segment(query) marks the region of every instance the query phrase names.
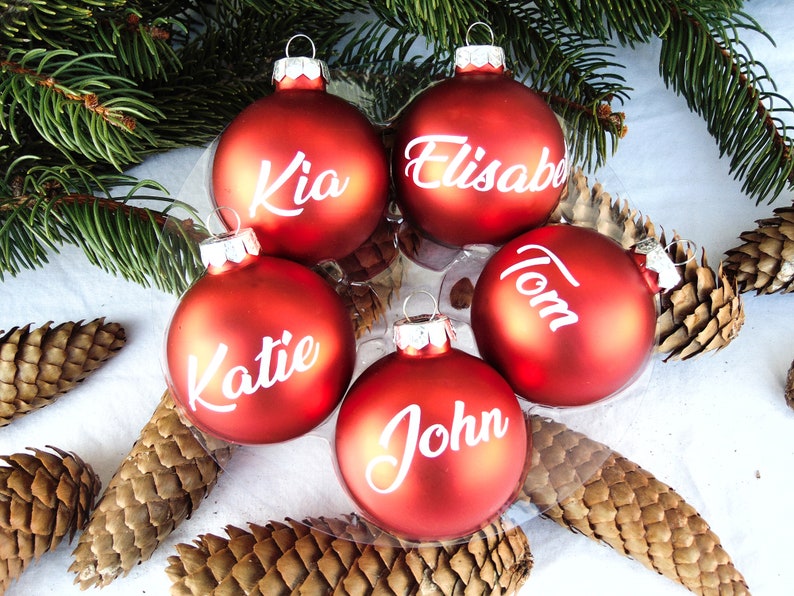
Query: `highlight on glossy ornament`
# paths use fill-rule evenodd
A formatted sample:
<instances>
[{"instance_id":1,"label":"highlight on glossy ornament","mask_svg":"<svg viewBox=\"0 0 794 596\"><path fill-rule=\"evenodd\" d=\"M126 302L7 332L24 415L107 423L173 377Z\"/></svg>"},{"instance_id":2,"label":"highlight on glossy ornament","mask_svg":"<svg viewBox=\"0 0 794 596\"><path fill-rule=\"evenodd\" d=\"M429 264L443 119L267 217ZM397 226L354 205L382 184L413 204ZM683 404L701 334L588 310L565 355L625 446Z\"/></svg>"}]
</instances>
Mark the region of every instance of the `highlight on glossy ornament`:
<instances>
[{"instance_id":1,"label":"highlight on glossy ornament","mask_svg":"<svg viewBox=\"0 0 794 596\"><path fill-rule=\"evenodd\" d=\"M181 411L200 430L229 442L255 444L285 441L307 433L325 420L338 405L351 379L355 360L355 339L350 319L339 297L318 274L293 261L262 255L256 236L249 227L215 236L201 243L200 250L207 271L189 287L176 306L165 333L164 358L167 382Z\"/></svg>"},{"instance_id":2,"label":"highlight on glossy ornament","mask_svg":"<svg viewBox=\"0 0 794 596\"><path fill-rule=\"evenodd\" d=\"M362 515L385 530L407 540L426 541L456 539L475 532L497 518L513 501L528 470L531 439L522 409L510 386L494 369L478 358L451 346L456 334L448 317L434 309L432 315L406 316L393 325L395 351L374 362L356 379L341 404L335 428L335 455L340 479Z\"/></svg>"},{"instance_id":3,"label":"highlight on glossy ornament","mask_svg":"<svg viewBox=\"0 0 794 596\"><path fill-rule=\"evenodd\" d=\"M650 244L643 247L644 254L624 250L617 242L595 231L565 224L543 226L519 236L498 250L486 264L475 286L471 310L471 322L478 348L483 358L503 374L518 395L532 402L549 406L579 406L593 403L612 396L627 386L642 373L653 351L657 316L657 296L661 285L667 286L677 273L668 258L667 268L660 264L658 251L652 251ZM651 255L650 267L641 269L639 265ZM667 272L659 277L660 266Z\"/></svg>"},{"instance_id":4,"label":"highlight on glossy ornament","mask_svg":"<svg viewBox=\"0 0 794 596\"><path fill-rule=\"evenodd\" d=\"M427 88L414 99L397 120L393 156L393 174L399 206L410 223L438 242L455 247L479 243L500 245L518 234L545 223L558 202L567 180L569 168L563 131L554 113L539 94L507 75L503 48L493 45L493 33L484 23L474 23L487 27L491 34L491 45L469 45L467 32L466 45L456 50L454 76Z\"/></svg>"},{"instance_id":5,"label":"highlight on glossy ornament","mask_svg":"<svg viewBox=\"0 0 794 596\"><path fill-rule=\"evenodd\" d=\"M326 63L314 58L314 44L311 57L289 55L289 44L297 38L308 38L300 33L289 40L285 57L276 61L273 72L274 92L245 108L221 133L212 158L211 177L211 196L215 205L233 208L240 216L243 226L254 228L265 254L287 258L310 265L347 256L362 244L376 228L386 208L389 178L387 158L379 133L362 112L341 98L326 92L329 75ZM234 221L224 214L227 225L231 227Z\"/></svg>"}]
</instances>

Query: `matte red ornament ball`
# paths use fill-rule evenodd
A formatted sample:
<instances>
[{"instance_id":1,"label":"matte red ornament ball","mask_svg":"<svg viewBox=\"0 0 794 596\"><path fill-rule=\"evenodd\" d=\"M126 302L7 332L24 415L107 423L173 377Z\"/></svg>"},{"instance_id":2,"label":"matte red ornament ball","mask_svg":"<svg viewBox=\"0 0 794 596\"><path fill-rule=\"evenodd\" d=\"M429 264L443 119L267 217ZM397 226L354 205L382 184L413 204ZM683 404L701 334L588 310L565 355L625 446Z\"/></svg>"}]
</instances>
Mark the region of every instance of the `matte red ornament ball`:
<instances>
[{"instance_id":1,"label":"matte red ornament ball","mask_svg":"<svg viewBox=\"0 0 794 596\"><path fill-rule=\"evenodd\" d=\"M521 235L505 245L488 261L476 283L471 308L471 322L480 354L507 379L518 395L536 403L553 406L573 406L589 404L609 397L627 386L641 374L653 351L657 313L655 296L632 256L613 240L593 230L562 224L544 226Z\"/></svg>"},{"instance_id":2,"label":"matte red ornament ball","mask_svg":"<svg viewBox=\"0 0 794 596\"><path fill-rule=\"evenodd\" d=\"M398 119L393 152L393 173L398 203L405 217L416 227L440 243L456 247L479 243L500 245L522 232L545 223L558 203L568 175L565 140L562 129L554 113L537 93L506 75L502 63L474 65L469 54L484 50L482 46L458 48L467 58L466 67L458 66L453 76L430 87L417 96ZM486 45L485 50L501 50Z\"/></svg>"},{"instance_id":3,"label":"matte red ornament ball","mask_svg":"<svg viewBox=\"0 0 794 596\"><path fill-rule=\"evenodd\" d=\"M531 441L518 400L504 379L480 359L449 346L432 344L421 348L401 348L370 365L354 383L343 401L338 414L335 438L336 461L341 479L362 515L382 528L404 539L420 541L454 539L477 531L500 515L512 502L526 473L528 447Z\"/></svg>"},{"instance_id":4,"label":"matte red ornament ball","mask_svg":"<svg viewBox=\"0 0 794 596\"><path fill-rule=\"evenodd\" d=\"M326 91L323 77L311 79L302 74L294 77L287 75L276 83L276 92L258 100L243 110L221 134L213 155L211 189L215 207L229 207L240 216L242 226L255 229L265 254L287 258L309 265L349 255L365 241L375 229L386 207L389 178L386 154L379 134L363 113L341 98ZM237 224L236 217L226 209L221 214L231 230Z\"/></svg>"},{"instance_id":5,"label":"matte red ornament ball","mask_svg":"<svg viewBox=\"0 0 794 596\"><path fill-rule=\"evenodd\" d=\"M322 423L338 405L351 379L355 358L355 338L349 317L339 298L320 276L302 265L280 258L248 255L242 262L213 273L212 269L189 288L176 307L166 332L165 351L168 384L178 405L190 421L200 430L230 442L248 444L275 443L298 437Z\"/></svg>"}]
</instances>

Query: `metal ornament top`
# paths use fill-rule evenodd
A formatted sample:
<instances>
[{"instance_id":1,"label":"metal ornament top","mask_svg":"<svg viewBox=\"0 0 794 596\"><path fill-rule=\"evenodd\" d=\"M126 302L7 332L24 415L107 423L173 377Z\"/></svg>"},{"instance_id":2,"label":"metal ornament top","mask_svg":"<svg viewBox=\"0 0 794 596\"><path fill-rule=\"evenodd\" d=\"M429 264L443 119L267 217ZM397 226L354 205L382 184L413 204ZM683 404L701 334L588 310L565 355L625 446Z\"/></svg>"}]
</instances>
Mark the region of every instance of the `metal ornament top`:
<instances>
[{"instance_id":1,"label":"metal ornament top","mask_svg":"<svg viewBox=\"0 0 794 596\"><path fill-rule=\"evenodd\" d=\"M326 82L330 79L328 65L323 61L315 58L315 47L313 41L307 36L303 34L296 34L288 40L285 51L286 57L276 60L272 76L273 83L280 82L285 79L296 79L301 76L305 76L308 80L314 80L321 79ZM301 56L289 56L289 46L292 41L300 36L308 40L312 48L312 53L311 57Z\"/></svg>"},{"instance_id":2,"label":"metal ornament top","mask_svg":"<svg viewBox=\"0 0 794 596\"><path fill-rule=\"evenodd\" d=\"M676 286L681 281L681 276L677 269L675 264L661 245L655 238L649 237L638 242L634 247L635 252L646 257L645 268L658 274L658 279L657 283L660 288L664 290L668 290Z\"/></svg>"},{"instance_id":3,"label":"metal ornament top","mask_svg":"<svg viewBox=\"0 0 794 596\"><path fill-rule=\"evenodd\" d=\"M494 36L493 31L490 26L486 23L479 21L471 24L467 30L465 40L465 46L456 49L455 56L455 68L459 70L466 70L472 67L479 69L489 66L496 70L504 68L505 64L505 54L503 48L494 45ZM487 28L490 38L490 44L486 45L472 45L468 39L472 29L477 25L481 25Z\"/></svg>"},{"instance_id":4,"label":"metal ornament top","mask_svg":"<svg viewBox=\"0 0 794 596\"><path fill-rule=\"evenodd\" d=\"M497 68L504 67L505 63L505 54L503 49L499 46L487 45L470 45L457 48L455 54L455 67L458 69L465 69L470 66L481 68L487 65Z\"/></svg>"},{"instance_id":5,"label":"metal ornament top","mask_svg":"<svg viewBox=\"0 0 794 596\"><path fill-rule=\"evenodd\" d=\"M449 318L445 315L439 313L437 301L431 293L425 290L417 290L406 297L403 306L403 313L406 317L395 322L393 328L393 337L395 345L401 352L420 352L429 347L443 351L450 346L450 341L456 339L456 334ZM407 312L408 302L418 294L424 294L431 298L433 305L433 313L409 316Z\"/></svg>"},{"instance_id":6,"label":"metal ornament top","mask_svg":"<svg viewBox=\"0 0 794 596\"><path fill-rule=\"evenodd\" d=\"M222 267L229 262L240 263L248 255L258 255L261 251L261 246L252 228L244 228L236 231L218 235L214 235L199 244L201 260L205 267Z\"/></svg>"},{"instance_id":7,"label":"metal ornament top","mask_svg":"<svg viewBox=\"0 0 794 596\"><path fill-rule=\"evenodd\" d=\"M418 350L431 346L441 348L449 344L450 340L455 338L455 333L450 320L446 315L434 314L432 315L421 315L396 321L393 328L394 343L397 348L404 351L409 349Z\"/></svg>"}]
</instances>

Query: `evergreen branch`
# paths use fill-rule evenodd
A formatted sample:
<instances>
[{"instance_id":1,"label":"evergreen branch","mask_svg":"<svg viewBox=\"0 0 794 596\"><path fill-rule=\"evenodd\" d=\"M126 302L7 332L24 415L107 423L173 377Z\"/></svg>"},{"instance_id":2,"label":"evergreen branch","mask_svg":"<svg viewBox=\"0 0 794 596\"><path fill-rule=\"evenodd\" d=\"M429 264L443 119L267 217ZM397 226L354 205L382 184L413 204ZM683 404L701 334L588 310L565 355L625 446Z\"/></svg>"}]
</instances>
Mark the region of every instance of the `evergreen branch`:
<instances>
[{"instance_id":1,"label":"evergreen branch","mask_svg":"<svg viewBox=\"0 0 794 596\"><path fill-rule=\"evenodd\" d=\"M282 2L273 3L262 0L235 1L224 0L212 14L202 18L202 29L176 51L180 69L167 72L167 80L144 81L140 88L151 93L153 104L164 117L152 126L160 150L181 146L206 144L214 139L228 122L250 103L272 92L272 71L274 60L284 55L287 42L295 33L303 33L311 37L316 46L317 57L328 61L333 59L333 49L350 28L346 24L328 28L328 8L318 12L302 12L281 7Z\"/></svg>"},{"instance_id":2,"label":"evergreen branch","mask_svg":"<svg viewBox=\"0 0 794 596\"><path fill-rule=\"evenodd\" d=\"M765 82L773 85L768 74L751 56L749 48L739 40L738 30L759 31L760 27L747 15L737 12L730 19L682 8L676 11L670 28L663 41L660 60L660 70L665 83L685 98L690 109L705 118L709 133L715 138L721 155L730 155L729 168L736 178L744 178L742 190L759 201L765 198L772 202L786 187L794 185L794 161L791 154L792 142L781 115L794 113L791 102L763 88ZM772 106L775 99L780 105Z\"/></svg>"},{"instance_id":3,"label":"evergreen branch","mask_svg":"<svg viewBox=\"0 0 794 596\"><path fill-rule=\"evenodd\" d=\"M598 168L617 149L618 141L626 134L623 113L613 111L611 103L625 100L628 91L623 78L616 72L621 67L614 62L610 44L588 38L568 28L563 22L544 18L539 8L529 5L507 5L503 7L508 46L524 76L536 90L546 97L552 107L566 122L568 130L568 141L572 161L588 168Z\"/></svg>"},{"instance_id":4,"label":"evergreen branch","mask_svg":"<svg viewBox=\"0 0 794 596\"><path fill-rule=\"evenodd\" d=\"M371 8L379 18L395 26L405 24L412 30L429 39L432 43L444 47L449 51L455 46L464 43L466 29L474 22L485 20L489 14L488 0L429 0L422 2L407 0L383 0L371 3Z\"/></svg>"},{"instance_id":5,"label":"evergreen branch","mask_svg":"<svg viewBox=\"0 0 794 596\"><path fill-rule=\"evenodd\" d=\"M27 45L34 40L54 48L63 48L69 40L89 40L89 33L97 24L96 15L103 9L113 10L126 4L126 0L96 0L77 2L70 2L66 0L13 0L2 3L3 9L0 13L0 35L6 42Z\"/></svg>"},{"instance_id":6,"label":"evergreen branch","mask_svg":"<svg viewBox=\"0 0 794 596\"><path fill-rule=\"evenodd\" d=\"M171 217L169 212L176 206L187 207L171 202L162 211L131 205L128 199L121 200L78 194L64 194L53 198L46 196L26 196L0 199L0 282L6 272L15 275L23 268L35 268L47 262L47 250L57 251L64 244L71 244L81 248L90 262L106 271L123 277L146 287L151 286L177 294L183 292L204 269L198 257L197 242L205 236L190 219L182 221Z\"/></svg>"},{"instance_id":7,"label":"evergreen branch","mask_svg":"<svg viewBox=\"0 0 794 596\"><path fill-rule=\"evenodd\" d=\"M138 11L129 10L121 20L102 19L91 33L90 45L85 51L100 51L113 57L97 63L106 71L112 71L121 76L139 80L155 79L161 77L166 81L169 71L178 71L180 66L178 57L170 42L174 28L183 32L187 31L186 25L180 20L173 18L157 18L149 22L142 21L142 14Z\"/></svg>"},{"instance_id":8,"label":"evergreen branch","mask_svg":"<svg viewBox=\"0 0 794 596\"><path fill-rule=\"evenodd\" d=\"M122 174L98 175L73 163L57 168L37 164L37 160L29 156L15 159L0 181L0 282L6 274L16 275L23 269L37 268L48 262L48 254L66 244L80 246L91 263L143 285L179 293L203 270L198 258L197 245L207 235L203 228L193 225L194 209L184 204L151 192L163 193L165 189L151 181L140 181ZM188 219L174 217L175 209L186 211ZM127 188L127 193L116 196L114 189Z\"/></svg>"},{"instance_id":9,"label":"evergreen branch","mask_svg":"<svg viewBox=\"0 0 794 596\"><path fill-rule=\"evenodd\" d=\"M407 24L388 23L382 20L361 21L348 41L329 64L332 68L332 75L329 91L344 98L358 106L373 122L385 126L394 121L401 110L409 103L411 98L450 70L450 55L436 54L428 56L420 48L427 43L421 35L411 30Z\"/></svg>"},{"instance_id":10,"label":"evergreen branch","mask_svg":"<svg viewBox=\"0 0 794 596\"><path fill-rule=\"evenodd\" d=\"M627 127L625 123L626 115L622 112L614 112L608 102L600 103L595 108L583 105L560 96L555 96L545 92L539 92L556 112L566 115L564 120L565 124L567 145L574 162L596 165L600 165L605 157L616 150L617 140L623 138L627 132ZM593 131L601 131L599 135ZM613 145L608 145L611 140Z\"/></svg>"},{"instance_id":11,"label":"evergreen branch","mask_svg":"<svg viewBox=\"0 0 794 596\"><path fill-rule=\"evenodd\" d=\"M551 105L566 122L570 131L569 142L574 160L592 167L600 165L615 148L625 129L618 112L613 114L609 103L627 96L621 76L610 74L610 68L618 66L611 59L608 47L562 27L559 23L544 21L536 8L521 2L489 2L486 9L494 30L495 44L504 46L517 72L548 99L557 98ZM405 3L400 10L374 22L361 22L340 53L339 64L346 82L355 81L355 91L349 91L344 97L360 102L362 109L379 122L392 119L394 114L435 77L452 72L452 52L457 39L464 38L471 23L450 18L447 26L451 39L424 38L424 31L415 29L415 23L424 13L412 3ZM387 12L392 3L372 3L377 15ZM378 86L387 77L397 77L382 86L380 96ZM433 50L427 57L427 43ZM389 100L380 99L388 92ZM471 30L473 37L480 30ZM413 82L413 89L405 89Z\"/></svg>"},{"instance_id":12,"label":"evergreen branch","mask_svg":"<svg viewBox=\"0 0 794 596\"><path fill-rule=\"evenodd\" d=\"M35 49L27 51L11 49L0 63L0 99L2 103L0 114L0 127L8 130L17 141L17 121L24 115L48 143L65 153L78 153L91 160L103 160L119 169L123 166L139 162L147 148L155 144L155 139L143 122L160 116L151 105L140 99L143 95L132 81L103 71L93 60L97 58L108 58L105 54L78 54L70 50L54 50Z\"/></svg>"}]
</instances>

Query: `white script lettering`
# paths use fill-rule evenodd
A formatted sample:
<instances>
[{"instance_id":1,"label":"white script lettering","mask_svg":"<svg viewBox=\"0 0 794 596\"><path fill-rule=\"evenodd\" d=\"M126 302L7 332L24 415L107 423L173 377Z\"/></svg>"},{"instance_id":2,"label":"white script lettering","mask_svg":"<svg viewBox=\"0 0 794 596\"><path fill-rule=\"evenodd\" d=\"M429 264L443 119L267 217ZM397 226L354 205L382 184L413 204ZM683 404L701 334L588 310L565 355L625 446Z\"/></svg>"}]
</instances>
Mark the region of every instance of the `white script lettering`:
<instances>
[{"instance_id":1,"label":"white script lettering","mask_svg":"<svg viewBox=\"0 0 794 596\"><path fill-rule=\"evenodd\" d=\"M405 147L404 156L408 161L404 173L418 188L431 189L443 187L475 190L485 192L495 189L503 193L539 192L549 187L558 188L565 182L568 172L568 165L565 156L558 162L549 161L550 149L544 145L539 160L533 171L529 165L520 163L505 166L498 158L485 163L486 150L479 146L474 148L468 142L468 137L438 134L419 136L410 141ZM438 144L458 146L453 156ZM446 164L440 178L431 164Z\"/></svg>"},{"instance_id":2,"label":"white script lettering","mask_svg":"<svg viewBox=\"0 0 794 596\"><path fill-rule=\"evenodd\" d=\"M543 274L536 271L525 271L516 278L515 285L517 291L522 295L530 296L529 305L534 308L548 303L537 312L542 319L555 313L560 316L549 321L549 327L552 332L563 326L575 324L579 319L577 314L569 310L568 302L560 298L556 290L545 291L549 281ZM517 255L530 251L539 251L543 256L538 256L521 261L505 269L500 276L500 281L512 274L519 271L553 263L571 286L576 287L580 285L557 255L544 246L533 244L523 246L516 250Z\"/></svg>"},{"instance_id":3,"label":"white script lettering","mask_svg":"<svg viewBox=\"0 0 794 596\"><path fill-rule=\"evenodd\" d=\"M292 339L292 334L285 329L279 341L267 336L262 338L261 350L254 359L259 365L255 382L251 371L243 365L232 366L224 371L220 370L229 351L228 345L219 343L207 367L199 377L198 358L193 354L188 355L187 375L188 379L188 399L190 408L196 412L198 404L215 412L230 412L237 408L235 401L242 395L252 395L260 389L267 389L279 382L286 382L293 374L307 371L316 363L319 356L320 344L309 334L296 343L291 355L286 350ZM201 396L216 374L223 374L221 385L222 396L231 403L221 405L208 401Z\"/></svg>"},{"instance_id":4,"label":"white script lettering","mask_svg":"<svg viewBox=\"0 0 794 596\"><path fill-rule=\"evenodd\" d=\"M433 424L422 431L421 426L421 407L417 404L410 404L397 413L387 424L381 433L378 444L384 449L388 449L394 432L404 420L407 425L407 432L404 446L400 446L401 458L386 454L372 458L368 464L365 473L366 481L372 490L381 494L391 493L399 488L407 476L417 452L427 458L436 458L449 449L458 452L461 448L461 437L466 445L473 447L482 442L488 442L491 438L500 439L506 435L510 418L504 416L499 408L481 412L479 430L476 417L464 413L465 405L463 401L456 400L450 429L441 424ZM384 488L379 486L375 478L376 469L385 465L387 470L396 470L397 474L391 484Z\"/></svg>"},{"instance_id":5,"label":"white script lettering","mask_svg":"<svg viewBox=\"0 0 794 596\"><path fill-rule=\"evenodd\" d=\"M336 198L342 195L348 186L349 178L340 179L336 170L330 169L322 171L312 181L310 177L312 164L307 158L305 153L298 151L286 169L270 182L272 163L268 160L261 160L260 170L254 194L248 213L251 218L255 217L257 208L261 206L273 214L286 217L292 217L300 215L304 209L303 205L310 200L321 201L329 197ZM292 197L292 203L296 208L284 208L274 205L270 201L274 194L283 188L288 181L294 178L299 171Z\"/></svg>"}]
</instances>

